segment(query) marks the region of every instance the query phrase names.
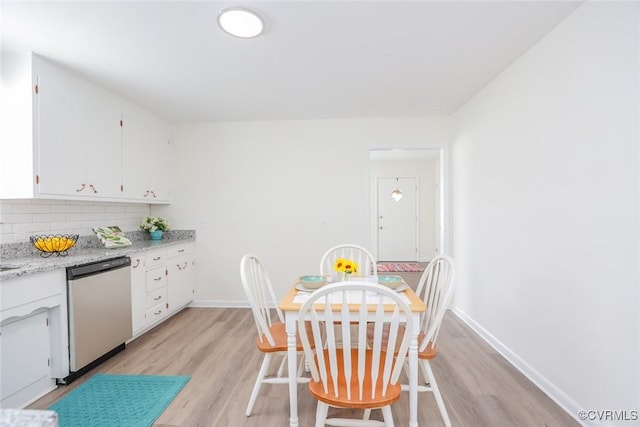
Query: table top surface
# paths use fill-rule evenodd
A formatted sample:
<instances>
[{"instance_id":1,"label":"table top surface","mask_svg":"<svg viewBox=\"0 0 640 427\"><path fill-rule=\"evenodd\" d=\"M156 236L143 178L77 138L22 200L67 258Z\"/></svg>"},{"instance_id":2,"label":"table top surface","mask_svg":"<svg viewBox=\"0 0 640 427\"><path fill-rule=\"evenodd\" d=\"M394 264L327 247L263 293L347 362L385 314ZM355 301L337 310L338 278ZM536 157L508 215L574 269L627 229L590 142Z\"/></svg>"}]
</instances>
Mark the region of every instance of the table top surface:
<instances>
[{"instance_id":1,"label":"table top surface","mask_svg":"<svg viewBox=\"0 0 640 427\"><path fill-rule=\"evenodd\" d=\"M297 290L295 284L294 284L285 296L279 301L279 308L285 312L298 312L304 303L296 300L296 296L302 291ZM408 288L399 293L404 295L409 302L409 306L412 312L422 312L426 311L426 305L410 287L406 287ZM390 312L394 310L396 304L384 304L384 312ZM358 311L360 307L360 304L349 304L350 311ZM377 306L373 304L369 307L369 311L375 311ZM340 309L340 305L335 305L336 310Z\"/></svg>"}]
</instances>

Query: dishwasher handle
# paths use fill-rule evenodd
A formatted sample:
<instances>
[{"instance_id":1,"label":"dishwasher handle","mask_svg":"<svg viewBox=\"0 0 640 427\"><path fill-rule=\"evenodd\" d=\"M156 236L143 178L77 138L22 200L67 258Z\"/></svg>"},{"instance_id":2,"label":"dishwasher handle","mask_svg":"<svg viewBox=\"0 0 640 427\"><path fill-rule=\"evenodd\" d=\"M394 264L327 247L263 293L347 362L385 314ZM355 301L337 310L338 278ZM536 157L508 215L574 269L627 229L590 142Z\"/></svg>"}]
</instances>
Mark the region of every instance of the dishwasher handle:
<instances>
[{"instance_id":1,"label":"dishwasher handle","mask_svg":"<svg viewBox=\"0 0 640 427\"><path fill-rule=\"evenodd\" d=\"M67 280L73 280L101 273L112 270L114 270L131 266L131 261L130 257L118 257L114 258L75 266L67 268Z\"/></svg>"}]
</instances>

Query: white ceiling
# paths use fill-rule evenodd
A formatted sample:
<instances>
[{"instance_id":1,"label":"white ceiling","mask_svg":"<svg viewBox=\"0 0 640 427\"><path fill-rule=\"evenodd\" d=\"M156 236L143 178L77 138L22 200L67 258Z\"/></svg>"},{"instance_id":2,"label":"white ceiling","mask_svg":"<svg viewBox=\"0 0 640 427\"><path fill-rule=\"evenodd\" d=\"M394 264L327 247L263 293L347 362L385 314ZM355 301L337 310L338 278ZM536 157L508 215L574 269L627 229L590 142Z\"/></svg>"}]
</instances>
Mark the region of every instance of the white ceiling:
<instances>
[{"instance_id":1,"label":"white ceiling","mask_svg":"<svg viewBox=\"0 0 640 427\"><path fill-rule=\"evenodd\" d=\"M34 2L1 0L2 47L31 50L56 61L173 122L417 116L448 115L454 112L503 70L580 5L580 1L329 1L227 1L60 2L56 1ZM248 7L260 13L266 22L266 33L255 39L235 39L216 28L216 16L220 10L230 6Z\"/></svg>"}]
</instances>

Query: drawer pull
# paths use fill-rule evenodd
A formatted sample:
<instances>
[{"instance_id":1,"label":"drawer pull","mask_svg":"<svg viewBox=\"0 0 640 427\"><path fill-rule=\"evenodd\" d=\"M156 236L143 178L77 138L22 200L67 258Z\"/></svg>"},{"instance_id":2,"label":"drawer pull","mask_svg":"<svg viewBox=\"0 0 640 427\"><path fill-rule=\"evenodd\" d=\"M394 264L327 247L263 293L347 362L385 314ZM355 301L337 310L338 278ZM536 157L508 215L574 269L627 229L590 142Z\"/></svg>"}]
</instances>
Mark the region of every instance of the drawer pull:
<instances>
[{"instance_id":1,"label":"drawer pull","mask_svg":"<svg viewBox=\"0 0 640 427\"><path fill-rule=\"evenodd\" d=\"M185 261L184 266L180 266L179 264L176 265L179 270L183 270L187 268L188 264L188 262L186 262Z\"/></svg>"},{"instance_id":2,"label":"drawer pull","mask_svg":"<svg viewBox=\"0 0 640 427\"><path fill-rule=\"evenodd\" d=\"M132 268L136 268L140 266L141 261L140 259L136 259L136 264L132 266Z\"/></svg>"},{"instance_id":3,"label":"drawer pull","mask_svg":"<svg viewBox=\"0 0 640 427\"><path fill-rule=\"evenodd\" d=\"M161 259L161 257L156 257L152 258L154 260L152 261L157 261Z\"/></svg>"},{"instance_id":4,"label":"drawer pull","mask_svg":"<svg viewBox=\"0 0 640 427\"><path fill-rule=\"evenodd\" d=\"M162 280L162 276L156 278L154 278L154 281L158 281Z\"/></svg>"},{"instance_id":5,"label":"drawer pull","mask_svg":"<svg viewBox=\"0 0 640 427\"><path fill-rule=\"evenodd\" d=\"M158 301L162 299L162 296L158 296L154 298L153 297L154 301Z\"/></svg>"},{"instance_id":6,"label":"drawer pull","mask_svg":"<svg viewBox=\"0 0 640 427\"><path fill-rule=\"evenodd\" d=\"M182 252L186 251L183 249L179 249L178 252L182 253Z\"/></svg>"},{"instance_id":7,"label":"drawer pull","mask_svg":"<svg viewBox=\"0 0 640 427\"><path fill-rule=\"evenodd\" d=\"M75 190L77 191L75 192L80 192L84 190L86 188L86 184L82 184L80 188Z\"/></svg>"},{"instance_id":8,"label":"drawer pull","mask_svg":"<svg viewBox=\"0 0 640 427\"><path fill-rule=\"evenodd\" d=\"M89 184L91 185L89 186L93 192L94 193L98 193L98 192L95 188L93 184Z\"/></svg>"},{"instance_id":9,"label":"drawer pull","mask_svg":"<svg viewBox=\"0 0 640 427\"><path fill-rule=\"evenodd\" d=\"M154 315L158 315L162 314L162 310L158 310L158 311L154 313Z\"/></svg>"}]
</instances>

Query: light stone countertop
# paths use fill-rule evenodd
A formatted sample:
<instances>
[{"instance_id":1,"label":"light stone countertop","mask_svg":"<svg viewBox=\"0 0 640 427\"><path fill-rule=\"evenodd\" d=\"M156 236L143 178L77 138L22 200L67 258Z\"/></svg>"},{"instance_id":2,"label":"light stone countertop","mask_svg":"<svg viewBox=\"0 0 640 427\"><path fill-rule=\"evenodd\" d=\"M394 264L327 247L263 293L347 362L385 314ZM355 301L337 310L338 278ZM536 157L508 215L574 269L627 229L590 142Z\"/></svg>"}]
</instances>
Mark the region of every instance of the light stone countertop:
<instances>
[{"instance_id":1,"label":"light stone countertop","mask_svg":"<svg viewBox=\"0 0 640 427\"><path fill-rule=\"evenodd\" d=\"M0 427L58 427L58 417L56 412L49 410L29 410L7 409L0 409Z\"/></svg>"},{"instance_id":2,"label":"light stone countertop","mask_svg":"<svg viewBox=\"0 0 640 427\"><path fill-rule=\"evenodd\" d=\"M195 241L195 231L177 231L159 241L153 241L148 239L132 240L132 245L121 248L107 249L103 247L72 247L67 256L58 256L54 254L46 258L40 256L38 251L31 254L17 253L16 256L6 255L9 251L5 250L0 261L0 267L19 267L0 272L0 280L24 276L55 269L62 268L134 254Z\"/></svg>"}]
</instances>

